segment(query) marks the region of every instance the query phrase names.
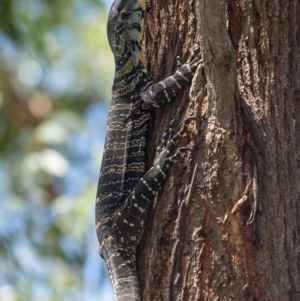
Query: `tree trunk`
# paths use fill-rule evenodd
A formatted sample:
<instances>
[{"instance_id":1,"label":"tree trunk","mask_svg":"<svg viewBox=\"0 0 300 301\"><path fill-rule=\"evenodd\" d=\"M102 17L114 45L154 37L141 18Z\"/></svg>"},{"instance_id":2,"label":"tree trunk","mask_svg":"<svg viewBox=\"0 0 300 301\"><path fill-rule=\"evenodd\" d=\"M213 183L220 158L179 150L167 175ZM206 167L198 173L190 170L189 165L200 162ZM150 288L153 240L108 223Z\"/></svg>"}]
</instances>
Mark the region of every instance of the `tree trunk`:
<instances>
[{"instance_id":1,"label":"tree trunk","mask_svg":"<svg viewBox=\"0 0 300 301\"><path fill-rule=\"evenodd\" d=\"M268 300L300 300L300 178L299 174L300 106L300 0L230 0L226 1L213 0L167 1L149 0L146 18L147 28L145 35L147 67L153 79L160 80L175 70L175 60L177 53L187 60L189 50L200 44L205 67L198 69L191 86L166 107L156 111L153 119L149 141L150 162L152 162L155 150L154 143L158 145L162 134L167 129L169 121L175 117L182 121L185 116L197 116L198 122L190 125L188 132L180 142L180 146L187 145L193 150L172 166L168 179L156 200L149 216L144 236L138 251L138 268L144 301Z\"/></svg>"}]
</instances>

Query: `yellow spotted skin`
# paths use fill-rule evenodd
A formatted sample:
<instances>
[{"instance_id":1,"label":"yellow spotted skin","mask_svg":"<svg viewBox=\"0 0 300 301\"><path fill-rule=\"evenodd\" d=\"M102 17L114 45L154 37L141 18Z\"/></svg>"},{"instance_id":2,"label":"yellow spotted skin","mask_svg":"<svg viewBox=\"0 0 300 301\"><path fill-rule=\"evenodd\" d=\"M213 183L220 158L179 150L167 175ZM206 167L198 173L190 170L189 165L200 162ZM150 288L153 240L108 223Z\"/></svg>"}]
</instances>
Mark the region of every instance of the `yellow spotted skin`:
<instances>
[{"instance_id":1,"label":"yellow spotted skin","mask_svg":"<svg viewBox=\"0 0 300 301\"><path fill-rule=\"evenodd\" d=\"M106 263L114 291L116 301L141 301L141 294L136 272L136 266L135 251L143 233L149 205L164 183L170 165L180 153L184 152L186 148L179 149L174 155L170 155L177 141L186 129L188 123L193 119L189 118L183 123L182 129L175 133L174 124L170 123L170 129L160 147L154 166L147 173L145 169L146 155L146 140L151 109L159 107L169 102L181 88L190 82L196 69L200 63L199 50L197 49L187 63L179 67L173 75L158 83L154 83L148 78L144 63L144 57L141 45L144 24L145 0L116 0L111 7L108 19L107 28L108 40L114 56L115 64L115 75L112 90L112 99L107 124L104 150L98 185L96 203L96 227L100 248L100 253Z\"/></svg>"}]
</instances>

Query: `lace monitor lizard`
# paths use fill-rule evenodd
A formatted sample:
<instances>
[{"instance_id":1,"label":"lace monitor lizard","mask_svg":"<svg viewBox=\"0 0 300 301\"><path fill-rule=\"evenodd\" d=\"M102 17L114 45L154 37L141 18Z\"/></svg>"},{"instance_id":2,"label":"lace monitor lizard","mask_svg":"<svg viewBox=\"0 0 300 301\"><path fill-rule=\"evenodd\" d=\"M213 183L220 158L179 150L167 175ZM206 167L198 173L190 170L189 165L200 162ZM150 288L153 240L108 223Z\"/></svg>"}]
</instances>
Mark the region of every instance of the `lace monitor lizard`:
<instances>
[{"instance_id":1,"label":"lace monitor lizard","mask_svg":"<svg viewBox=\"0 0 300 301\"><path fill-rule=\"evenodd\" d=\"M196 69L201 62L199 49L197 49L186 64L179 66L173 75L155 84L148 78L144 63L144 57L141 44L145 10L145 0L115 0L110 9L107 26L108 40L115 59L115 75L112 90L112 98L107 125L104 150L97 191L96 208L96 227L100 248L100 254L105 260L113 287L116 301L141 301L141 296L136 271L135 252L143 232L149 204L162 186L171 162L181 153L187 150L187 148L180 148L175 154L171 155L177 141L185 131L190 121L195 118L190 117L185 120L180 130L176 133L174 120L170 123L169 132L164 135L153 166L149 171L145 173L146 151L146 140L151 108L157 108L169 102L181 88L190 82Z\"/></svg>"}]
</instances>

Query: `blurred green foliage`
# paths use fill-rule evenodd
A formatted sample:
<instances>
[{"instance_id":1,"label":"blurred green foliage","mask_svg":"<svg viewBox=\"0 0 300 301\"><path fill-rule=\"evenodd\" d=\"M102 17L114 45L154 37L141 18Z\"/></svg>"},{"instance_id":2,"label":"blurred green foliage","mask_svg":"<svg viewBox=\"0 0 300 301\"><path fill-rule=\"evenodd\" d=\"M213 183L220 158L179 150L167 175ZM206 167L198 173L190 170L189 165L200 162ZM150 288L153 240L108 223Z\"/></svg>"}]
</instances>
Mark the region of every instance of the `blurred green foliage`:
<instances>
[{"instance_id":1,"label":"blurred green foliage","mask_svg":"<svg viewBox=\"0 0 300 301\"><path fill-rule=\"evenodd\" d=\"M100 0L25 0L1 0L0 11L0 201L0 301L105 300L112 300L111 289L106 287L105 268L97 253L98 247L94 227L94 203L105 129L105 123L113 74L113 60L106 38L106 28L107 8Z\"/></svg>"}]
</instances>

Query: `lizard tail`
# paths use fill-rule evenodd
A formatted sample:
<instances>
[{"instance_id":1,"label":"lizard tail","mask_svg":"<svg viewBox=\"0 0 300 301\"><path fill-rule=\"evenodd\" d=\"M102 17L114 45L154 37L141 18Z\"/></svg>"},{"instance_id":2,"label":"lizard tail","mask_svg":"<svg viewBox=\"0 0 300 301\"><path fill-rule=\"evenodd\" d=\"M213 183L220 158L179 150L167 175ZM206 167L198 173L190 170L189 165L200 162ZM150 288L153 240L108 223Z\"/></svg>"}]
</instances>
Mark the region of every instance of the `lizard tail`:
<instances>
[{"instance_id":1,"label":"lizard tail","mask_svg":"<svg viewBox=\"0 0 300 301\"><path fill-rule=\"evenodd\" d=\"M113 252L107 252L104 250L102 250L102 254L106 262L109 274L110 279L112 284L116 301L141 301L141 296L139 284L137 276L136 268L135 257L131 250L126 250L122 250ZM106 256L110 256L107 258Z\"/></svg>"}]
</instances>

